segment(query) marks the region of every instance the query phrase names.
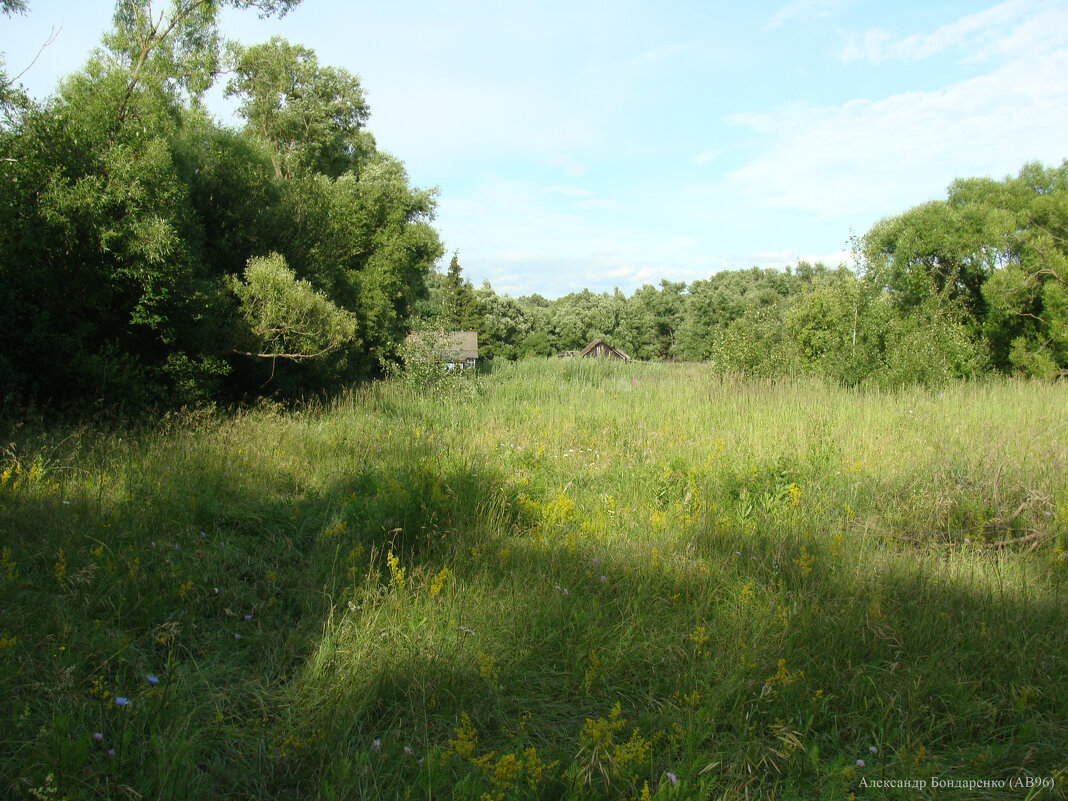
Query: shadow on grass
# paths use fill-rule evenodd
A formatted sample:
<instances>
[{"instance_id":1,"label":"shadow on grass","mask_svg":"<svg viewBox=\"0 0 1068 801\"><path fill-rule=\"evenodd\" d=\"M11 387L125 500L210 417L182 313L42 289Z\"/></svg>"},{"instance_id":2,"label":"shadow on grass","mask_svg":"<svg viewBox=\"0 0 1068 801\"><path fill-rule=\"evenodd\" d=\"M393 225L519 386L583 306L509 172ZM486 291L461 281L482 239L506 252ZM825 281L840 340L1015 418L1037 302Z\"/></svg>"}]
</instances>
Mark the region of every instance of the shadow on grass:
<instances>
[{"instance_id":1,"label":"shadow on grass","mask_svg":"<svg viewBox=\"0 0 1068 801\"><path fill-rule=\"evenodd\" d=\"M7 728L0 744L0 762L14 778L5 789L21 795L51 774L57 791L85 797L133 792L159 798L403 797L409 791L445 798L453 789L521 795L519 778L502 790L501 759L558 765L521 792L540 797L616 796L674 773L688 793L844 796L857 785L857 758L896 777L935 770L984 778L1051 774L1064 754L1068 613L1053 597L1032 597L1021 584L993 587L931 557L859 564L856 549L835 549L825 538L698 525L659 552L642 543L582 539L576 521L541 526L524 513L507 476L457 457L430 459L435 449L410 443L383 454L365 448L325 480L251 460L205 459L168 452L174 463L133 474L121 492L88 489L67 498L45 480L3 492L2 632L17 631L21 646L0 651ZM469 753L457 733L466 714L475 736Z\"/></svg>"}]
</instances>

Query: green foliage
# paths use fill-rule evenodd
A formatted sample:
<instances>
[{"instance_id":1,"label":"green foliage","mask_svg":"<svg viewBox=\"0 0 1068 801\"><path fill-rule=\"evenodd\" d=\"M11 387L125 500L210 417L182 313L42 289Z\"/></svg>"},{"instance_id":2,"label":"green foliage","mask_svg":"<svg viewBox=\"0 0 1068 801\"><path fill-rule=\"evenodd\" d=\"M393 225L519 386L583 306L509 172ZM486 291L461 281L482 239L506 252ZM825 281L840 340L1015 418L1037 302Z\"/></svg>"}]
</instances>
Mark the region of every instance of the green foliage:
<instances>
[{"instance_id":1,"label":"green foliage","mask_svg":"<svg viewBox=\"0 0 1068 801\"><path fill-rule=\"evenodd\" d=\"M106 55L96 55L43 106L22 99L3 104L9 123L0 129L0 179L7 190L0 211L0 372L10 399L70 406L172 404L272 390L283 393L324 390L378 372L404 336L412 307L425 293L425 277L443 251L431 222L436 194L411 188L401 162L377 150L363 126L369 114L357 79L343 71L319 66L313 51L278 40L248 49L231 48L237 73L230 87L249 123L241 133L219 127L200 109L199 98L220 70L219 4L177 0L160 10L137 0L117 4L114 29L105 36ZM270 373L251 364L241 353L300 360ZM238 0L228 5L284 13L294 2Z\"/></svg>"},{"instance_id":2,"label":"green foliage","mask_svg":"<svg viewBox=\"0 0 1068 801\"><path fill-rule=\"evenodd\" d=\"M230 54L235 74L227 86L226 96L239 98L238 112L246 120L249 133L262 138L271 144L276 157L275 167L279 174L291 175L295 171L308 171L336 177L349 170L359 173L360 164L374 149L373 139L362 130L370 114L359 79L342 69L320 67L313 51L303 46L291 44L280 37L273 37L268 43L247 47L231 45Z\"/></svg>"},{"instance_id":3,"label":"green foliage","mask_svg":"<svg viewBox=\"0 0 1068 801\"><path fill-rule=\"evenodd\" d=\"M436 396L469 395L477 391L477 381L474 369L461 367L452 360L447 352L445 330L424 327L410 333L401 344L396 357L386 365L386 372L394 381L412 388L418 393Z\"/></svg>"},{"instance_id":4,"label":"green foliage","mask_svg":"<svg viewBox=\"0 0 1068 801\"><path fill-rule=\"evenodd\" d=\"M298 280L280 255L272 253L269 257L250 259L242 279L231 278L231 287L239 300L241 314L256 344L258 352L244 354L262 357L296 359L314 358L354 342L356 325L354 314L338 307L320 293L316 292L308 282Z\"/></svg>"}]
</instances>

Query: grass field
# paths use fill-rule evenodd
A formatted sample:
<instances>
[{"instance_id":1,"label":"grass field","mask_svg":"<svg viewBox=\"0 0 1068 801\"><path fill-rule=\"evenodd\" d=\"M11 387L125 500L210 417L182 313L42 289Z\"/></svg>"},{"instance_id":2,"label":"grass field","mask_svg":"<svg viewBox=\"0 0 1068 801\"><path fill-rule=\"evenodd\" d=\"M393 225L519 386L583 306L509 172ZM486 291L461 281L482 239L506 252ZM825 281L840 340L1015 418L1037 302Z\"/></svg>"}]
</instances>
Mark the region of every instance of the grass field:
<instances>
[{"instance_id":1,"label":"grass field","mask_svg":"<svg viewBox=\"0 0 1068 801\"><path fill-rule=\"evenodd\" d=\"M696 365L628 365L555 360L507 365L456 390L421 394L403 383L372 385L326 407L176 415L139 432L12 428L0 468L0 794L11 798L318 799L1065 798L1068 793L1068 417L1064 384L992 382L895 392L854 391L807 381L755 383L722 378Z\"/></svg>"}]
</instances>

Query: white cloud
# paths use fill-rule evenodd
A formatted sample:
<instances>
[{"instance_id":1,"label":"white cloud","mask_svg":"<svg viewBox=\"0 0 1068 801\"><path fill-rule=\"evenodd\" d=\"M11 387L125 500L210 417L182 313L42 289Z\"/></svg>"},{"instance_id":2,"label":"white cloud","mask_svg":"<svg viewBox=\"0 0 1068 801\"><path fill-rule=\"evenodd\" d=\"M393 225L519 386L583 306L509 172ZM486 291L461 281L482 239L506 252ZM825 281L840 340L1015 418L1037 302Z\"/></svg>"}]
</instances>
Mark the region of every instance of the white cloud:
<instances>
[{"instance_id":1,"label":"white cloud","mask_svg":"<svg viewBox=\"0 0 1068 801\"><path fill-rule=\"evenodd\" d=\"M565 175L572 177L580 177L584 175L588 172L588 167L569 156L564 154L557 154L548 159L549 166L561 167Z\"/></svg>"},{"instance_id":2,"label":"white cloud","mask_svg":"<svg viewBox=\"0 0 1068 801\"><path fill-rule=\"evenodd\" d=\"M583 188L571 186L556 185L547 187L541 191L548 193L553 193L560 194L571 197L591 197L594 193L590 190Z\"/></svg>"},{"instance_id":3,"label":"white cloud","mask_svg":"<svg viewBox=\"0 0 1068 801\"><path fill-rule=\"evenodd\" d=\"M778 11L767 24L767 28L777 28L792 20L799 19L811 19L822 18L832 15L841 5L841 0L793 0Z\"/></svg>"},{"instance_id":4,"label":"white cloud","mask_svg":"<svg viewBox=\"0 0 1068 801\"><path fill-rule=\"evenodd\" d=\"M862 61L877 63L895 60L916 61L949 51L960 51L964 60L973 61L993 57L1013 57L1050 51L1059 48L1068 38L1068 11L1061 2L1051 3L1040 0L1008 0L990 8L964 17L942 26L933 31L898 37L885 29L875 28L849 36L841 52L842 59L847 62Z\"/></svg>"},{"instance_id":5,"label":"white cloud","mask_svg":"<svg viewBox=\"0 0 1068 801\"><path fill-rule=\"evenodd\" d=\"M732 115L727 121L748 128L767 140L762 155L728 175L724 182L701 191L744 199L756 207L798 209L829 218L890 213L940 195L952 179L972 175L1004 176L1031 159L1057 163L1068 154L1062 133L1068 126L1068 53L1068 49L1017 60L989 73L936 91L902 93L880 100L856 100L837 106L796 106L771 112Z\"/></svg>"},{"instance_id":6,"label":"white cloud","mask_svg":"<svg viewBox=\"0 0 1068 801\"><path fill-rule=\"evenodd\" d=\"M622 209L623 205L619 202L611 199L589 198L572 204L572 208L587 210L601 210Z\"/></svg>"}]
</instances>

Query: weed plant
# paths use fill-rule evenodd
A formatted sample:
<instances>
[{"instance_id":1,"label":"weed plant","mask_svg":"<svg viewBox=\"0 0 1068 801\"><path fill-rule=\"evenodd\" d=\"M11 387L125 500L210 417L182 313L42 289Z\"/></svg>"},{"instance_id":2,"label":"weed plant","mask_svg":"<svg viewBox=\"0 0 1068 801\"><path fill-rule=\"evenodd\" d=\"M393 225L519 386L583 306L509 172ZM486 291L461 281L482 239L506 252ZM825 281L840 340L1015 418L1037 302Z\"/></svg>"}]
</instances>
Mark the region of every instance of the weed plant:
<instances>
[{"instance_id":1,"label":"weed plant","mask_svg":"<svg viewBox=\"0 0 1068 801\"><path fill-rule=\"evenodd\" d=\"M12 798L317 799L1065 798L1068 757L1068 427L1063 384L997 381L898 391L852 390L805 380L753 382L713 374L706 366L550 361L505 365L460 391L424 393L407 380L368 386L333 404L286 411L268 406L227 416L208 411L174 416L143 432L15 430L0 469L0 793Z\"/></svg>"}]
</instances>

